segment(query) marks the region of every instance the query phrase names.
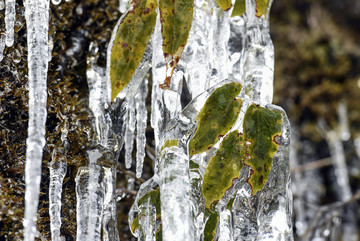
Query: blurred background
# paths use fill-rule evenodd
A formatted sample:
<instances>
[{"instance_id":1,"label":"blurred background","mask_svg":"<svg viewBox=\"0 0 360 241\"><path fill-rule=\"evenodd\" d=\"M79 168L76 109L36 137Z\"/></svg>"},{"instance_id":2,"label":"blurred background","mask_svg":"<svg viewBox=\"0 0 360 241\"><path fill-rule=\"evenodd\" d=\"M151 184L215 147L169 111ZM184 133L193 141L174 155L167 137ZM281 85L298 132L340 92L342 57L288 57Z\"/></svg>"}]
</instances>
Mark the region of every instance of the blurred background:
<instances>
[{"instance_id":1,"label":"blurred background","mask_svg":"<svg viewBox=\"0 0 360 241\"><path fill-rule=\"evenodd\" d=\"M292 147L290 160L294 200L293 221L295 240L359 241L360 219L360 106L358 102L360 98L360 2L356 0L303 0L274 0L270 16L271 33L275 49L274 103L285 108L292 125ZM54 153L63 153L58 149L65 148L68 168L63 187L62 234L67 240L73 240L76 235L76 217L75 213L76 199L74 190L77 168L87 162L86 150L94 146L93 118L88 106L88 89L86 79L86 69L91 58L99 67L106 67L106 48L113 28L120 16L118 0L72 0L58 5L51 5L50 40L53 44L52 58L49 65L48 96L47 144L44 151L44 161L42 171L41 196L38 218L38 228L42 240L50 240L48 207L49 163ZM4 50L4 58L0 64L0 240L21 240L24 199L24 170L27 129L27 79L26 26L24 15L23 1L16 0L15 45ZM154 141L152 130L149 126L147 133L147 155L142 179L135 178L135 169L125 170L123 162L119 162L117 198L119 231L121 240L135 240L129 230L127 216L140 184L152 176ZM68 146L64 147L60 141L62 127L68 129ZM5 33L4 8L0 8L0 35Z\"/></svg>"}]
</instances>

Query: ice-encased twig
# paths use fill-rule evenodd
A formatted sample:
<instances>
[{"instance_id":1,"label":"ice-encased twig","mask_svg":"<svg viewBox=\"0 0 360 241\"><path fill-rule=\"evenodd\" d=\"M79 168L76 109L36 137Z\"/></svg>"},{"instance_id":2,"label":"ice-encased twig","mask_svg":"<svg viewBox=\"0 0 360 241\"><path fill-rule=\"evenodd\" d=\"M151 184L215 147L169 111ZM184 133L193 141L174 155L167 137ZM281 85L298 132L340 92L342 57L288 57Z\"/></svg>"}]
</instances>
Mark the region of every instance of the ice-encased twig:
<instances>
[{"instance_id":1,"label":"ice-encased twig","mask_svg":"<svg viewBox=\"0 0 360 241\"><path fill-rule=\"evenodd\" d=\"M14 41L14 28L16 12L15 11L15 0L6 0L5 3L5 20L6 36L6 40L5 42L7 47L11 47L13 45Z\"/></svg>"},{"instance_id":2,"label":"ice-encased twig","mask_svg":"<svg viewBox=\"0 0 360 241\"><path fill-rule=\"evenodd\" d=\"M148 90L147 86L148 82L145 78L140 86L139 91L136 95L135 97L136 105L136 121L137 125L136 127L137 131L136 138L136 147L137 151L136 156L136 175L139 179L140 178L142 173L143 165L145 154L146 136L147 120L147 116L146 101Z\"/></svg>"},{"instance_id":3,"label":"ice-encased twig","mask_svg":"<svg viewBox=\"0 0 360 241\"><path fill-rule=\"evenodd\" d=\"M185 241L194 241L194 222L192 208L191 209L190 192L191 188L189 178L188 157L184 154L182 149L177 147L170 147L163 150L159 165L160 173L160 192L161 208L162 230L162 238L166 241L174 241L178 240Z\"/></svg>"},{"instance_id":4,"label":"ice-encased twig","mask_svg":"<svg viewBox=\"0 0 360 241\"><path fill-rule=\"evenodd\" d=\"M48 34L49 12L49 0L29 0L25 2L25 15L27 27L28 64L29 94L29 117L27 145L26 153L25 176L26 189L25 194L24 240L30 241L34 240L36 232L36 216L39 200L40 189L41 169L43 150L45 143L45 125L47 113L46 107L47 99L47 82L48 60Z\"/></svg>"}]
</instances>

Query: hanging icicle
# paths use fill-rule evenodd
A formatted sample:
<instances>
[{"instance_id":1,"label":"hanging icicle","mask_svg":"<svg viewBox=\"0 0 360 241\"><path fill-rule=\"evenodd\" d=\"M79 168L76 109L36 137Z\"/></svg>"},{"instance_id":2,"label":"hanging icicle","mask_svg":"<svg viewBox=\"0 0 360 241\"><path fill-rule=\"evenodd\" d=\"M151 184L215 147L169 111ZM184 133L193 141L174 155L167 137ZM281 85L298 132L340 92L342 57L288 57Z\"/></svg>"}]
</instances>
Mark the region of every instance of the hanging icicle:
<instances>
[{"instance_id":1,"label":"hanging icicle","mask_svg":"<svg viewBox=\"0 0 360 241\"><path fill-rule=\"evenodd\" d=\"M48 60L48 34L49 12L49 0L29 0L25 2L25 15L27 27L28 61L29 97L29 118L26 157L25 176L26 190L25 195L24 240L31 241L35 239L36 229L36 217L39 200L40 189L41 169L43 150L45 143L45 125L47 113L46 105L47 101L47 82Z\"/></svg>"},{"instance_id":2,"label":"hanging icicle","mask_svg":"<svg viewBox=\"0 0 360 241\"><path fill-rule=\"evenodd\" d=\"M5 42L7 47L11 47L13 45L14 41L14 28L16 12L15 11L15 0L6 0L5 7L5 17L6 35L6 40Z\"/></svg>"}]
</instances>

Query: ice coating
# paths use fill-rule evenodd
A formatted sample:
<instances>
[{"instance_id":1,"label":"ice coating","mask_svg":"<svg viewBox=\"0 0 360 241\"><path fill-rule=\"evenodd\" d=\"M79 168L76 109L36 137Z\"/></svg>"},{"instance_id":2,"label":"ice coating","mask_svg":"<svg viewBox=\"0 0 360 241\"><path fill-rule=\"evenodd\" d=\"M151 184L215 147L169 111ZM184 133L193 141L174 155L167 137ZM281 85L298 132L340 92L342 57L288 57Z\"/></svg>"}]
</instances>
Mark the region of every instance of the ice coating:
<instances>
[{"instance_id":1,"label":"ice coating","mask_svg":"<svg viewBox=\"0 0 360 241\"><path fill-rule=\"evenodd\" d=\"M49 12L49 0L30 0L25 2L25 15L27 27L28 64L29 94L29 116L28 133L26 155L25 176L26 190L25 195L24 240L31 241L35 239L36 227L36 216L39 200L40 187L41 169L43 150L45 143L45 125L47 113L46 105L47 101L47 82L48 60L48 34Z\"/></svg>"},{"instance_id":2,"label":"ice coating","mask_svg":"<svg viewBox=\"0 0 360 241\"><path fill-rule=\"evenodd\" d=\"M244 86L245 94L252 100L262 105L264 105L272 103L273 93L274 48L270 37L268 16L256 17L256 2L252 0L246 0L246 14L247 18L246 25L246 36L244 48L242 56L241 64L242 78L244 82Z\"/></svg>"},{"instance_id":3,"label":"ice coating","mask_svg":"<svg viewBox=\"0 0 360 241\"><path fill-rule=\"evenodd\" d=\"M178 240L180 236L183 241L190 241L194 240L194 221L192 213L190 198L190 193L189 170L187 165L188 161L188 158L179 147L171 147L165 149L162 153L160 161L160 187L161 207L162 229L162 234L163 240Z\"/></svg>"}]
</instances>

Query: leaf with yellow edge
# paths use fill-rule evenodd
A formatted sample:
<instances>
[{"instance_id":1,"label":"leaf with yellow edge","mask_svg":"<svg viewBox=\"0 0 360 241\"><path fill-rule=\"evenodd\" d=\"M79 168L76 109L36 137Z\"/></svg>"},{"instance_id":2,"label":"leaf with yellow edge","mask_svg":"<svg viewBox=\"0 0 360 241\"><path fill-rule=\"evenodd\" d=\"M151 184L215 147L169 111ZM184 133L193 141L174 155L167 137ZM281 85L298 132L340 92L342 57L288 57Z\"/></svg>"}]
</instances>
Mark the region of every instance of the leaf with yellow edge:
<instances>
[{"instance_id":1,"label":"leaf with yellow edge","mask_svg":"<svg viewBox=\"0 0 360 241\"><path fill-rule=\"evenodd\" d=\"M167 74L166 79L164 84L160 85L160 87L165 88L170 88L170 81L175 68L180 59L183 50L187 42L188 37L192 22L193 16L194 0L159 0L159 5L161 21L161 29L163 41L163 46L162 46L166 63L166 69L169 70L169 64L171 68L171 72L170 76L166 70Z\"/></svg>"},{"instance_id":2,"label":"leaf with yellow edge","mask_svg":"<svg viewBox=\"0 0 360 241\"><path fill-rule=\"evenodd\" d=\"M218 6L224 11L228 11L231 7L232 5L231 0L216 0Z\"/></svg>"},{"instance_id":3,"label":"leaf with yellow edge","mask_svg":"<svg viewBox=\"0 0 360 241\"><path fill-rule=\"evenodd\" d=\"M256 0L256 16L259 17L260 17L265 14L266 15L269 10L270 4L271 2L268 0Z\"/></svg>"},{"instance_id":4,"label":"leaf with yellow edge","mask_svg":"<svg viewBox=\"0 0 360 241\"><path fill-rule=\"evenodd\" d=\"M233 11L231 17L239 16L243 15L246 11L246 7L245 0L236 0L234 6Z\"/></svg>"},{"instance_id":5,"label":"leaf with yellow edge","mask_svg":"<svg viewBox=\"0 0 360 241\"><path fill-rule=\"evenodd\" d=\"M236 99L236 97L240 92L241 88L241 84L234 82L224 85L216 89L208 98L204 106L197 117L198 123L197 129L193 137L189 143L189 155L193 155L201 153L207 150L217 143L219 138L227 133L231 128L237 119L242 105L242 99Z\"/></svg>"},{"instance_id":6,"label":"leaf with yellow edge","mask_svg":"<svg viewBox=\"0 0 360 241\"><path fill-rule=\"evenodd\" d=\"M126 87L133 76L143 56L155 26L156 20L156 16L157 0L132 0L132 10L128 11L120 24L111 50L110 65L111 93L112 102L120 92Z\"/></svg>"},{"instance_id":7,"label":"leaf with yellow edge","mask_svg":"<svg viewBox=\"0 0 360 241\"><path fill-rule=\"evenodd\" d=\"M274 156L278 149L279 145L278 140L281 136L282 130L282 123L283 117L281 112L267 109L254 104L252 104L247 110L245 114L243 127L244 131L244 138L248 144L246 153L247 153L244 164L250 166L252 170L249 179L246 181L252 186L252 195L254 195L263 188L267 181L271 168Z\"/></svg>"},{"instance_id":8,"label":"leaf with yellow edge","mask_svg":"<svg viewBox=\"0 0 360 241\"><path fill-rule=\"evenodd\" d=\"M245 149L243 143L244 143L242 135L236 131L234 131L227 135L221 144L214 157L211 158L207 167L204 174L202 190L205 201L205 205L208 209L213 202L219 200L224 196L226 191L233 185L233 179L239 178L240 171L243 167L243 160L245 157Z\"/></svg>"}]
</instances>

